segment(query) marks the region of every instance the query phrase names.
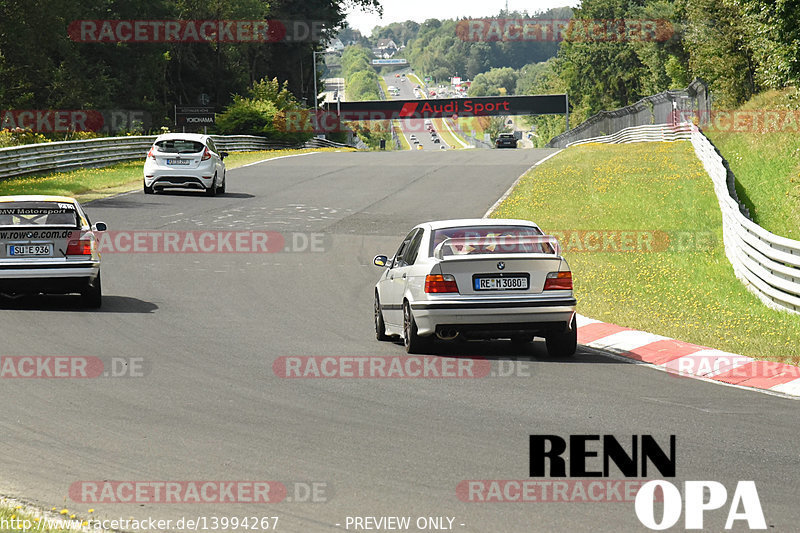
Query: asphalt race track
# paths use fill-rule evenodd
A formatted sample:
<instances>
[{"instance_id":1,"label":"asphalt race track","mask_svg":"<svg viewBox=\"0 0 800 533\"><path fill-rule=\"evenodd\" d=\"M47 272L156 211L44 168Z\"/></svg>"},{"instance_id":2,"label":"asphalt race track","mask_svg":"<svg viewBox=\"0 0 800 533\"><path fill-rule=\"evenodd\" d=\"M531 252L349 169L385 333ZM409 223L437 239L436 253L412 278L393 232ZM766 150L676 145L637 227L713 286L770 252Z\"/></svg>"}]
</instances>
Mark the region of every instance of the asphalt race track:
<instances>
[{"instance_id":1,"label":"asphalt race track","mask_svg":"<svg viewBox=\"0 0 800 533\"><path fill-rule=\"evenodd\" d=\"M0 385L0 450L3 468L1 492L46 506L64 506L84 517L89 507L100 517L122 517L279 516L278 532L344 531L348 516L454 517L453 530L466 532L647 531L636 518L633 503L472 503L460 501L455 490L461 480L529 480L528 435L612 434L625 443L634 435L651 434L663 445L676 434L677 486L684 480L716 480L728 487L728 503L738 480L755 480L770 531L796 531L800 520L800 461L797 437L800 404L784 398L672 376L581 348L572 360L549 360L540 340L521 350L506 342L460 344L441 349L443 355L490 357L494 371L515 366L513 376L472 379L286 379L275 376L272 365L280 356L404 356L402 346L373 339L372 288L380 272L371 262L377 252L391 255L411 226L423 220L481 216L517 177L550 150L326 153L287 158L229 171L228 194L214 198L179 192L147 196L137 192L87 204L92 221L105 220L111 230L268 230L282 232L291 248L292 233L321 234L324 251L257 254L213 253L105 253L103 267L104 305L101 311L81 310L71 299L55 297L0 302L4 356L81 356L142 358L145 376L89 379L3 379ZM70 486L81 480L179 481L196 480L274 480L290 487L289 501L273 504L78 504L69 497ZM297 502L293 483L323 484L326 502ZM722 531L728 505L706 515L706 530Z\"/></svg>"},{"instance_id":2,"label":"asphalt race track","mask_svg":"<svg viewBox=\"0 0 800 533\"><path fill-rule=\"evenodd\" d=\"M430 134L427 130L424 123L424 119L403 119L397 121L407 140L412 150L416 150L417 146L409 139L410 135L414 134L423 150L436 151L444 151L442 148L448 149L448 145L443 141L436 143L432 142ZM395 77L395 72L383 76L387 86L394 86L398 88L399 94L396 98L386 94L387 99L415 100L414 89L415 83L411 79ZM407 72L405 70L397 72Z\"/></svg>"}]
</instances>

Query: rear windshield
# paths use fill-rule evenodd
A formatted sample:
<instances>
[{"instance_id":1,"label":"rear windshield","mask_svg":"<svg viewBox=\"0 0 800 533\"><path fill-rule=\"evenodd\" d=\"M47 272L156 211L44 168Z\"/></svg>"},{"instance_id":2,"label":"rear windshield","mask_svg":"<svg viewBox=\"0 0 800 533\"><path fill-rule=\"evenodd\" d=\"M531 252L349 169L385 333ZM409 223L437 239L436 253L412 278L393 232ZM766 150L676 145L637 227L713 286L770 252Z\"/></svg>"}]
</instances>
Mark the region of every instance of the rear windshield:
<instances>
[{"instance_id":1,"label":"rear windshield","mask_svg":"<svg viewBox=\"0 0 800 533\"><path fill-rule=\"evenodd\" d=\"M155 144L159 152L170 153L191 154L203 151L205 147L203 143L195 141L180 139L161 140Z\"/></svg>"},{"instance_id":2,"label":"rear windshield","mask_svg":"<svg viewBox=\"0 0 800 533\"><path fill-rule=\"evenodd\" d=\"M434 249L446 239L451 239L451 242L445 244L442 249L443 255L483 254L492 253L553 253L552 249L548 243L541 243L519 242L519 238L540 236L544 234L537 228L525 226L478 226L476 227L459 227L434 230L430 245L429 256L433 256Z\"/></svg>"},{"instance_id":3,"label":"rear windshield","mask_svg":"<svg viewBox=\"0 0 800 533\"><path fill-rule=\"evenodd\" d=\"M42 202L5 202L0 204L0 226L8 227L31 226L60 226L79 227L78 216L74 205L70 203Z\"/></svg>"}]
</instances>

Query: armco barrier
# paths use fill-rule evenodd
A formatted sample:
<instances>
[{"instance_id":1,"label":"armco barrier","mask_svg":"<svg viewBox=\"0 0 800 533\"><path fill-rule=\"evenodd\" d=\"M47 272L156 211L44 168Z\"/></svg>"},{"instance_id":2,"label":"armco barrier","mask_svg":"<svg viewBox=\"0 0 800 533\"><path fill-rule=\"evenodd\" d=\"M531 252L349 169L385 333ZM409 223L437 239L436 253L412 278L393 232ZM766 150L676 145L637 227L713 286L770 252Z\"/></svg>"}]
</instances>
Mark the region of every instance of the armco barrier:
<instances>
[{"instance_id":1,"label":"armco barrier","mask_svg":"<svg viewBox=\"0 0 800 533\"><path fill-rule=\"evenodd\" d=\"M0 149L0 179L54 171L66 171L86 167L97 167L132 160L143 160L156 137L152 136L128 136L103 138L75 141L40 143ZM289 148L346 147L345 145L322 139L313 139L303 145L270 141L262 137L243 135L237 136L211 136L219 149L226 151L250 151Z\"/></svg>"},{"instance_id":2,"label":"armco barrier","mask_svg":"<svg viewBox=\"0 0 800 533\"><path fill-rule=\"evenodd\" d=\"M658 142L684 140L689 140L691 135L691 126L686 124L672 126L656 125L645 125L626 128L616 133L609 135L574 141L565 146L572 146L595 142L608 143L612 144L634 142Z\"/></svg>"},{"instance_id":3,"label":"armco barrier","mask_svg":"<svg viewBox=\"0 0 800 533\"><path fill-rule=\"evenodd\" d=\"M704 117L708 116L711 104L708 88L702 80L696 79L684 90L670 90L643 98L631 105L611 111L602 111L592 116L577 126L551 139L546 147L563 148L578 141L609 135L627 128L646 125L658 125L672 123L677 112Z\"/></svg>"},{"instance_id":4,"label":"armco barrier","mask_svg":"<svg viewBox=\"0 0 800 533\"><path fill-rule=\"evenodd\" d=\"M800 313L800 242L776 235L759 226L744 215L737 199L731 195L728 169L725 161L708 138L696 126L692 126L691 139L695 152L712 179L723 217L723 237L726 254L734 269L736 276L769 307Z\"/></svg>"},{"instance_id":5,"label":"armco barrier","mask_svg":"<svg viewBox=\"0 0 800 533\"><path fill-rule=\"evenodd\" d=\"M800 313L800 242L776 235L759 226L746 216L747 211L736 198L732 175L725 161L708 138L693 124L659 125L640 126L623 129L615 134L572 142L569 146L594 142L613 143L690 140L698 158L711 178L721 211L723 223L723 239L725 251L737 277L770 308Z\"/></svg>"}]
</instances>

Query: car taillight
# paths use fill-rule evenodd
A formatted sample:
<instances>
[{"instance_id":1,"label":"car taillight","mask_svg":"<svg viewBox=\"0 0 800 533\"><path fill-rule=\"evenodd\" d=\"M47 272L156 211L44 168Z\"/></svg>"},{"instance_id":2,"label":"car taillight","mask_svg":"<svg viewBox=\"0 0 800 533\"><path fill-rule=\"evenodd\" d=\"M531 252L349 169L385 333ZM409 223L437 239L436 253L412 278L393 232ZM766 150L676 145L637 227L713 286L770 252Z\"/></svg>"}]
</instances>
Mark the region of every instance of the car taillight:
<instances>
[{"instance_id":1,"label":"car taillight","mask_svg":"<svg viewBox=\"0 0 800 533\"><path fill-rule=\"evenodd\" d=\"M153 159L155 160L154 150L155 149L151 148L148 153L147 156L148 159Z\"/></svg>"},{"instance_id":2,"label":"car taillight","mask_svg":"<svg viewBox=\"0 0 800 533\"><path fill-rule=\"evenodd\" d=\"M547 274L543 290L572 290L573 288L572 276L571 272L551 272Z\"/></svg>"},{"instance_id":3,"label":"car taillight","mask_svg":"<svg viewBox=\"0 0 800 533\"><path fill-rule=\"evenodd\" d=\"M211 158L211 153L208 148L205 148L204 152L202 156L201 160L205 161Z\"/></svg>"},{"instance_id":4,"label":"car taillight","mask_svg":"<svg viewBox=\"0 0 800 533\"><path fill-rule=\"evenodd\" d=\"M456 281L453 275L448 274L444 275L440 275L426 275L424 292L429 293L447 293L458 292L458 289Z\"/></svg>"},{"instance_id":5,"label":"car taillight","mask_svg":"<svg viewBox=\"0 0 800 533\"><path fill-rule=\"evenodd\" d=\"M93 243L94 241L90 239L73 239L68 241L67 249L65 255L92 255Z\"/></svg>"}]
</instances>

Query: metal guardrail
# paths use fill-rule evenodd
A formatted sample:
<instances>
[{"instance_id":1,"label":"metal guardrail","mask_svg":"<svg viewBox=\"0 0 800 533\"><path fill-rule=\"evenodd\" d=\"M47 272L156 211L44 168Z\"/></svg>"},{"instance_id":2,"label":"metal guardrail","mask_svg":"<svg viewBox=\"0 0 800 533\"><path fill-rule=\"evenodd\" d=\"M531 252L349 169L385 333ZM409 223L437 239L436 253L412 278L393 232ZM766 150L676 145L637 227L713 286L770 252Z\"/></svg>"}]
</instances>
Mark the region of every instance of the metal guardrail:
<instances>
[{"instance_id":1,"label":"metal guardrail","mask_svg":"<svg viewBox=\"0 0 800 533\"><path fill-rule=\"evenodd\" d=\"M568 143L566 147L590 143L607 143L612 144L634 142L667 142L681 140L689 140L691 135L691 125L687 124L679 124L677 125L645 125L626 128L614 134L579 140Z\"/></svg>"},{"instance_id":2,"label":"metal guardrail","mask_svg":"<svg viewBox=\"0 0 800 533\"><path fill-rule=\"evenodd\" d=\"M143 159L156 137L152 136L133 136L129 137L102 138L78 141L68 141L34 144L0 149L0 179L56 170L70 170L83 167L100 166L132 160Z\"/></svg>"},{"instance_id":3,"label":"metal guardrail","mask_svg":"<svg viewBox=\"0 0 800 533\"><path fill-rule=\"evenodd\" d=\"M790 239L776 235L759 226L742 213L738 200L731 195L729 178L730 173L726 162L708 138L695 125L691 126L691 141L696 153L712 180L723 217L723 238L725 251L737 277L770 308L800 313L800 241Z\"/></svg>"},{"instance_id":4,"label":"metal guardrail","mask_svg":"<svg viewBox=\"0 0 800 533\"><path fill-rule=\"evenodd\" d=\"M22 176L53 171L65 171L88 167L99 167L117 163L144 159L156 136L128 136L103 138L75 141L65 141L33 144L6 148L0 148L0 179ZM251 151L292 148L345 147L349 146L324 139L313 139L304 144L271 141L263 137L245 135L211 136L221 151Z\"/></svg>"},{"instance_id":5,"label":"metal guardrail","mask_svg":"<svg viewBox=\"0 0 800 533\"><path fill-rule=\"evenodd\" d=\"M352 146L345 144L339 143L323 138L318 138L316 137L311 139L304 144L304 147L309 148L323 148L327 147L340 148L352 148Z\"/></svg>"},{"instance_id":6,"label":"metal guardrail","mask_svg":"<svg viewBox=\"0 0 800 533\"><path fill-rule=\"evenodd\" d=\"M730 262L738 279L766 305L773 309L800 313L800 242L773 234L749 219L747 209L742 206L736 196L733 176L725 160L711 142L698 127L692 124L639 126L623 129L615 134L572 142L569 146L593 142L614 143L660 141L690 140L698 158L711 178L720 207L723 221L723 242L726 255Z\"/></svg>"},{"instance_id":7,"label":"metal guardrail","mask_svg":"<svg viewBox=\"0 0 800 533\"><path fill-rule=\"evenodd\" d=\"M684 90L670 90L643 98L631 105L610 111L602 111L594 115L575 127L551 139L546 146L552 148L563 148L577 141L609 135L624 129L637 126L669 124L676 122L675 115L688 112L697 113L700 117L707 116L711 106L711 99L706 85L702 80L696 79Z\"/></svg>"}]
</instances>

